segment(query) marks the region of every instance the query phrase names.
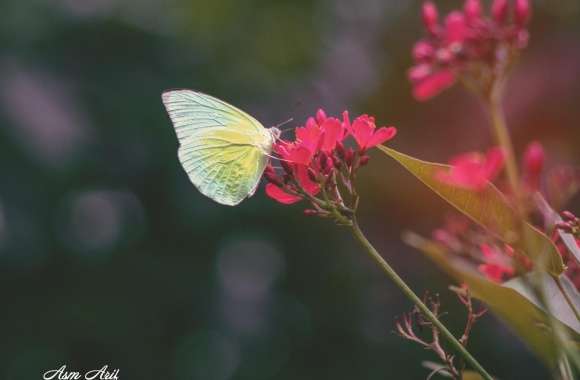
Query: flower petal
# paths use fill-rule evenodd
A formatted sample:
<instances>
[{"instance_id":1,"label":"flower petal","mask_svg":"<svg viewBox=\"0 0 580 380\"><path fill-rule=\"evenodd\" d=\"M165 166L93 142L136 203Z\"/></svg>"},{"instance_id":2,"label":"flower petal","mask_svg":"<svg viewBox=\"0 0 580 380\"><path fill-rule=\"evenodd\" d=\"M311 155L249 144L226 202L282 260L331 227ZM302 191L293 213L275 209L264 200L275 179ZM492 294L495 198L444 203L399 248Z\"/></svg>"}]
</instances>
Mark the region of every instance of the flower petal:
<instances>
[{"instance_id":1,"label":"flower petal","mask_svg":"<svg viewBox=\"0 0 580 380\"><path fill-rule=\"evenodd\" d=\"M367 148L368 142L372 136L375 126L373 120L366 115L361 115L354 120L351 127L351 133L355 139L359 147L362 149Z\"/></svg>"},{"instance_id":2,"label":"flower petal","mask_svg":"<svg viewBox=\"0 0 580 380\"><path fill-rule=\"evenodd\" d=\"M455 75L449 70L442 70L438 72L428 76L421 81L415 84L413 90L413 94L416 99L420 101L426 100L438 94L444 90L450 87L454 84L455 80Z\"/></svg>"},{"instance_id":3,"label":"flower petal","mask_svg":"<svg viewBox=\"0 0 580 380\"><path fill-rule=\"evenodd\" d=\"M267 183L265 190L267 195L271 198L279 202L280 203L289 205L297 202L301 200L302 198L296 195L289 194L285 192L279 187L271 183Z\"/></svg>"},{"instance_id":4,"label":"flower petal","mask_svg":"<svg viewBox=\"0 0 580 380\"><path fill-rule=\"evenodd\" d=\"M373 147L377 145L381 144L391 139L395 136L397 132L396 128L392 127L382 127L377 130L369 140L367 144L367 148Z\"/></svg>"},{"instance_id":5,"label":"flower petal","mask_svg":"<svg viewBox=\"0 0 580 380\"><path fill-rule=\"evenodd\" d=\"M309 149L303 146L296 146L288 150L288 155L284 158L289 162L303 165L307 165L311 162L313 154Z\"/></svg>"},{"instance_id":6,"label":"flower petal","mask_svg":"<svg viewBox=\"0 0 580 380\"><path fill-rule=\"evenodd\" d=\"M320 187L317 183L313 181L308 174L308 167L303 165L297 165L295 169L295 175L297 180L304 191L311 195L316 195L320 191Z\"/></svg>"},{"instance_id":7,"label":"flower petal","mask_svg":"<svg viewBox=\"0 0 580 380\"><path fill-rule=\"evenodd\" d=\"M327 153L331 152L335 148L338 141L342 138L343 134L343 127L341 123L338 119L334 118L327 118L321 126L323 132L321 150Z\"/></svg>"}]
</instances>

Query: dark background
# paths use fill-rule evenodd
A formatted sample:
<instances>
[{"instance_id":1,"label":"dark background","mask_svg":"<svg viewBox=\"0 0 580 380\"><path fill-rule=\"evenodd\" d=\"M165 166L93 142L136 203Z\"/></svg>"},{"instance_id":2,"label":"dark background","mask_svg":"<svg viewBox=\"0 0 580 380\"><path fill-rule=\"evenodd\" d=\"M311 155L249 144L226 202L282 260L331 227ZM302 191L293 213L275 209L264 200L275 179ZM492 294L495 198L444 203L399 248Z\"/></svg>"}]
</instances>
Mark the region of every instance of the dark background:
<instances>
[{"instance_id":1,"label":"dark background","mask_svg":"<svg viewBox=\"0 0 580 380\"><path fill-rule=\"evenodd\" d=\"M346 231L326 221L302 216L301 206L285 207L266 198L262 190L235 209L218 205L196 192L176 159L177 140L159 99L166 88L187 87L213 94L246 110L270 127L292 117L297 125L322 106L330 115L349 109L353 115L364 112L376 115L379 124L396 124L400 133L392 145L405 152L428 160L445 161L456 152L487 149L491 140L485 117L476 101L458 87L425 104L413 101L406 77L412 43L422 35L418 2L371 0L304 1L68 0L4 0L0 6L0 329L0 380L40 380L43 372L66 364L69 370L96 369L106 364L120 370L120 379L282 380L287 379L422 379L428 374L419 362L433 359L430 353L393 335L393 319L411 306L367 258ZM580 4L573 0L535 2L530 45L513 77L506 101L507 114L518 152L532 139L541 139L549 154L549 166L559 162L579 163L580 73ZM448 314L444 321L456 332L462 328L463 310L446 288L450 281L428 261L400 242L400 233L408 228L427 234L450 208L389 159L376 152L358 182L362 196L360 219L371 240L420 294L427 289L441 293ZM501 323L489 315L475 329L471 349L484 365L503 379L542 379L548 376L542 366ZM461 1L439 1L443 8L463 6Z\"/></svg>"}]
</instances>

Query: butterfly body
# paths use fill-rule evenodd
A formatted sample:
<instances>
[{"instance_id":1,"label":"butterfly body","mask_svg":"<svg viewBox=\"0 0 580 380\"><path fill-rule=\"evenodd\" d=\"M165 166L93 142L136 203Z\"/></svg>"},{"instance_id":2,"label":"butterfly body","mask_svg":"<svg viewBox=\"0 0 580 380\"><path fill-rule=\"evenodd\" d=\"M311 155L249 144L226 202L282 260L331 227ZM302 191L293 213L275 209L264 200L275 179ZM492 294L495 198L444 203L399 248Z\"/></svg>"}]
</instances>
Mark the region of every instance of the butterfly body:
<instances>
[{"instance_id":1,"label":"butterfly body","mask_svg":"<svg viewBox=\"0 0 580 380\"><path fill-rule=\"evenodd\" d=\"M246 113L216 98L190 90L171 90L163 93L162 100L173 123L180 145L178 152L179 160L194 186L205 195L221 204L233 206L254 194L267 163L274 144L281 132L275 128L266 129L255 119Z\"/></svg>"}]
</instances>

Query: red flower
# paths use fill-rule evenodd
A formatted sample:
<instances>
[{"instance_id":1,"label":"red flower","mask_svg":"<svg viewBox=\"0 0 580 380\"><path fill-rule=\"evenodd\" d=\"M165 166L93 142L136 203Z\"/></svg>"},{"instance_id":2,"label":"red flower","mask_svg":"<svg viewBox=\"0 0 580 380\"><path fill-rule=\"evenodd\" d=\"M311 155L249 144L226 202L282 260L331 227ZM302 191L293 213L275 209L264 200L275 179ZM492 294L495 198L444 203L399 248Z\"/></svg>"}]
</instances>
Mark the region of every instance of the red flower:
<instances>
[{"instance_id":1,"label":"red flower","mask_svg":"<svg viewBox=\"0 0 580 380\"><path fill-rule=\"evenodd\" d=\"M509 254L505 255L499 248L490 246L482 243L480 247L485 263L478 266L479 271L483 273L489 280L500 283L514 275L515 271L510 262Z\"/></svg>"},{"instance_id":2,"label":"red flower","mask_svg":"<svg viewBox=\"0 0 580 380\"><path fill-rule=\"evenodd\" d=\"M315 208L307 211L309 215L320 214L337 215L324 207L330 209L340 206L339 213L349 209L340 195L338 180L342 181L348 191L353 191L351 180L357 170L368 162L369 157L364 154L365 150L391 139L397 131L394 127L376 129L374 118L364 115L357 118L351 125L347 111L343 113L342 120L327 116L323 110L318 110L315 117L310 117L303 127L296 128L294 141L279 140L274 147L274 152L278 157L284 173L277 173L270 164L263 174L269 183L266 186L266 195L281 203L291 204L307 198ZM344 147L345 141L351 134L360 148L356 153L353 149ZM324 187L325 191L322 199L316 198Z\"/></svg>"},{"instance_id":3,"label":"red flower","mask_svg":"<svg viewBox=\"0 0 580 380\"><path fill-rule=\"evenodd\" d=\"M478 191L483 190L488 182L492 181L499 173L503 167L505 155L500 148L491 148L484 157L481 153L475 152L465 153L454 158L450 161L451 169L440 171L436 174L438 180L444 183L463 188Z\"/></svg>"},{"instance_id":4,"label":"red flower","mask_svg":"<svg viewBox=\"0 0 580 380\"><path fill-rule=\"evenodd\" d=\"M350 127L350 133L354 138L357 144L362 151L383 143L393 138L396 134L396 128L392 127L383 127L376 129L375 121L374 118L367 115L362 115L356 118Z\"/></svg>"}]
</instances>

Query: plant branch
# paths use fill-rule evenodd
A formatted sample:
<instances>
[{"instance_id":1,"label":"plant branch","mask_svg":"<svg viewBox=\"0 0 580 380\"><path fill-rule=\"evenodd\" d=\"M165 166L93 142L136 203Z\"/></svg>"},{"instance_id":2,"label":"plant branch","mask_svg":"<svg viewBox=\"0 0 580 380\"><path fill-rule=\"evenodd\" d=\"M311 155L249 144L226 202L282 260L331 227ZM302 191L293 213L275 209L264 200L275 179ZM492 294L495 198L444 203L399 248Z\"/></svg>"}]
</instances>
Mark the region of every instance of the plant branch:
<instances>
[{"instance_id":1,"label":"plant branch","mask_svg":"<svg viewBox=\"0 0 580 380\"><path fill-rule=\"evenodd\" d=\"M399 288L404 294L408 298L412 301L426 318L440 331L441 335L445 338L458 354L462 356L466 362L470 364L485 380L493 380L492 376L485 370L482 366L453 335L439 320L423 302L396 272L382 257L368 240L358 225L356 218L353 217L352 230L353 235L361 244L374 261L376 262L387 275Z\"/></svg>"}]
</instances>

